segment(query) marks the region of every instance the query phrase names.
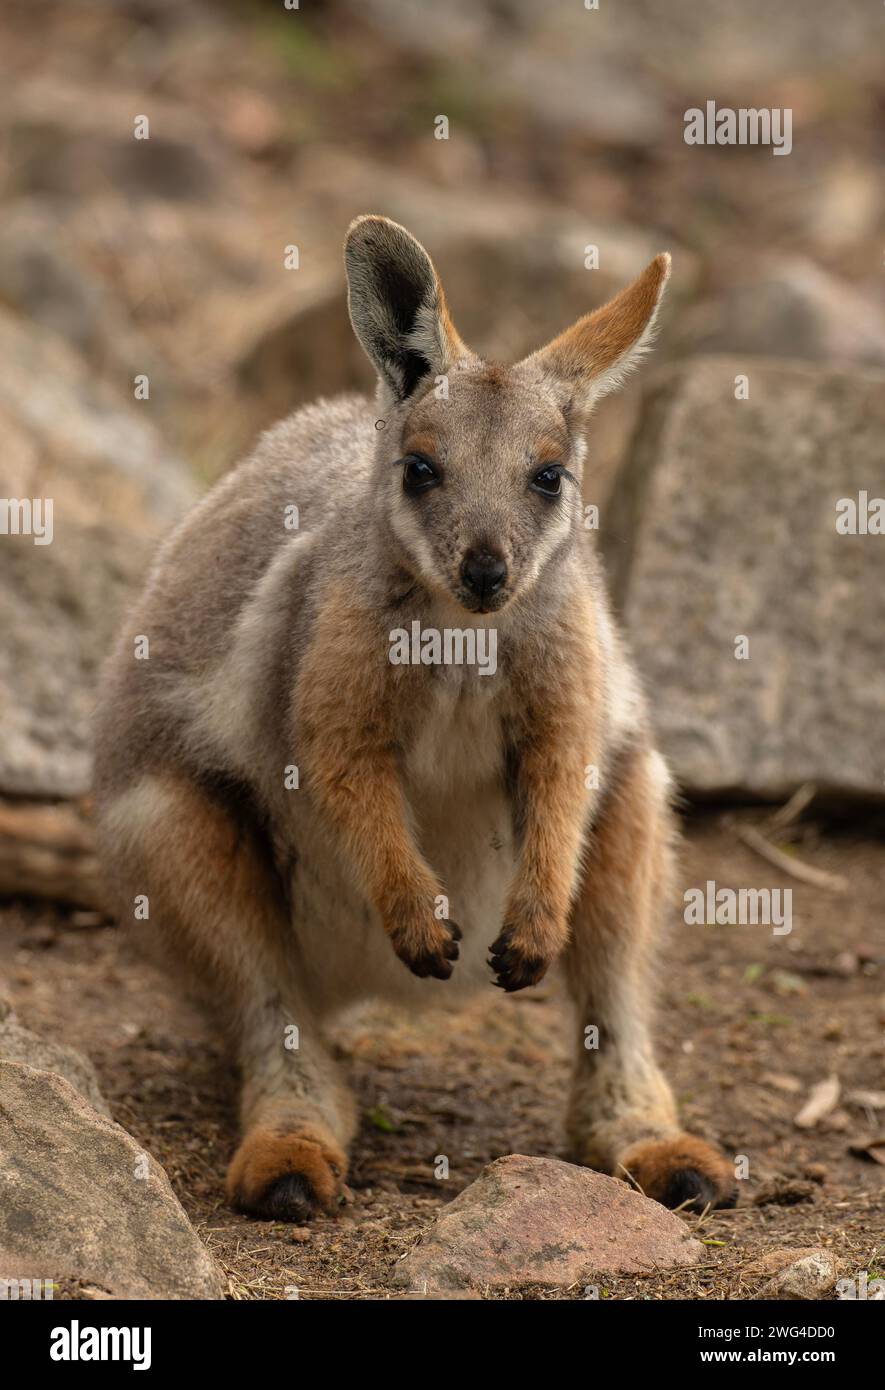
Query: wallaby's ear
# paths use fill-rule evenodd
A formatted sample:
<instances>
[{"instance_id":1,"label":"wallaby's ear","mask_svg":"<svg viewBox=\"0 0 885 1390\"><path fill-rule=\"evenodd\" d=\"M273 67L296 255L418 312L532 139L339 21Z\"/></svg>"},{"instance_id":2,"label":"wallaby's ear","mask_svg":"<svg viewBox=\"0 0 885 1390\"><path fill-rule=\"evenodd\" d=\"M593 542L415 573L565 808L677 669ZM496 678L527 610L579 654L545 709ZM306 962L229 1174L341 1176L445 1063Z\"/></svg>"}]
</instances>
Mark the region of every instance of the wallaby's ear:
<instances>
[{"instance_id":1,"label":"wallaby's ear","mask_svg":"<svg viewBox=\"0 0 885 1390\"><path fill-rule=\"evenodd\" d=\"M442 288L430 258L418 241L399 224L380 216L359 216L349 227L344 248L350 318L357 337L397 402L407 399L425 376L445 374L453 362L469 353L449 319Z\"/></svg>"},{"instance_id":2,"label":"wallaby's ear","mask_svg":"<svg viewBox=\"0 0 885 1390\"><path fill-rule=\"evenodd\" d=\"M619 386L626 375L652 344L657 313L670 272L670 255L661 252L633 283L605 305L586 316L526 360L570 387L576 404L588 407L603 395Z\"/></svg>"}]
</instances>

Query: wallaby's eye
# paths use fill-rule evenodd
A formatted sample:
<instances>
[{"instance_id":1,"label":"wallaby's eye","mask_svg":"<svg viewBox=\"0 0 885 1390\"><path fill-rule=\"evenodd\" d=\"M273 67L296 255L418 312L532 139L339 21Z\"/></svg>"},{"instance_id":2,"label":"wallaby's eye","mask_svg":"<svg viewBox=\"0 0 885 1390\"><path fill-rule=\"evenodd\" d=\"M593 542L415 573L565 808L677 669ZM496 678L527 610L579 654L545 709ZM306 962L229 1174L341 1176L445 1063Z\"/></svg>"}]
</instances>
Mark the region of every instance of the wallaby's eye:
<instances>
[{"instance_id":1,"label":"wallaby's eye","mask_svg":"<svg viewBox=\"0 0 885 1390\"><path fill-rule=\"evenodd\" d=\"M406 493L415 494L424 491L440 482L440 475L434 463L423 454L410 454L403 461L403 486Z\"/></svg>"},{"instance_id":2,"label":"wallaby's eye","mask_svg":"<svg viewBox=\"0 0 885 1390\"><path fill-rule=\"evenodd\" d=\"M544 495L553 497L560 494L562 486L562 464L546 465L532 478L531 487Z\"/></svg>"}]
</instances>

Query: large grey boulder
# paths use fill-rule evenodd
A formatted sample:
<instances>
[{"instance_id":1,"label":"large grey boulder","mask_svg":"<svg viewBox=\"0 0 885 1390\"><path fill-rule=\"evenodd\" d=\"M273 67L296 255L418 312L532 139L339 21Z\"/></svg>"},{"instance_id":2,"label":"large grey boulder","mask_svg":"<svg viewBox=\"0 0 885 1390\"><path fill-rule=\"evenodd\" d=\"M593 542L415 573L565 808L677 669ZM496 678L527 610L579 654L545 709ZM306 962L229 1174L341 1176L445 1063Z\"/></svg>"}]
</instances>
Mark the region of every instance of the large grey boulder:
<instances>
[{"instance_id":1,"label":"large grey boulder","mask_svg":"<svg viewBox=\"0 0 885 1390\"><path fill-rule=\"evenodd\" d=\"M155 542L190 506L197 492L184 464L163 448L149 418L149 402L127 406L96 381L89 367L52 334L0 312L0 428L4 441L4 498L52 500L52 541L43 545L33 534L3 535L0 554L0 721L4 734L0 749L0 793L40 797L72 797L84 794L90 785L89 720L97 672L108 651L127 600L145 575Z\"/></svg>"},{"instance_id":2,"label":"large grey boulder","mask_svg":"<svg viewBox=\"0 0 885 1390\"><path fill-rule=\"evenodd\" d=\"M60 1075L82 1094L97 1111L109 1116L109 1111L101 1091L97 1075L91 1061L75 1049L65 1044L37 1035L20 1023L15 1014L5 1001L0 998L0 1057L3 1061L18 1062L42 1071L49 1071Z\"/></svg>"},{"instance_id":3,"label":"large grey boulder","mask_svg":"<svg viewBox=\"0 0 885 1390\"><path fill-rule=\"evenodd\" d=\"M882 796L885 741L882 708L885 661L885 535L840 532L840 499L851 499L868 521L863 499L885 498L885 375L747 358L696 358L655 377L631 455L600 528L613 586L647 690L659 739L683 787L693 794L742 793L780 799L808 780L835 797ZM749 399L735 399L738 376L748 378Z\"/></svg>"},{"instance_id":4,"label":"large grey boulder","mask_svg":"<svg viewBox=\"0 0 885 1390\"><path fill-rule=\"evenodd\" d=\"M58 1075L12 1062L0 1062L0 1280L48 1279L70 1295L128 1299L215 1299L223 1296L223 1277L189 1222L161 1167L119 1126L97 1113L74 1087Z\"/></svg>"},{"instance_id":5,"label":"large grey boulder","mask_svg":"<svg viewBox=\"0 0 885 1390\"><path fill-rule=\"evenodd\" d=\"M97 902L98 890L91 831L82 801L91 784L90 719L100 667L111 646L125 608L145 578L157 541L177 522L198 495L187 466L163 446L150 418L150 401L128 404L97 379L94 370L54 334L0 309L0 428L4 450L0 529L0 727L0 893L30 893L90 904Z\"/></svg>"},{"instance_id":6,"label":"large grey boulder","mask_svg":"<svg viewBox=\"0 0 885 1390\"><path fill-rule=\"evenodd\" d=\"M885 293L878 284L868 293L843 282L804 256L772 256L762 259L725 286L719 293L694 305L681 316L675 334L678 346L694 355L723 352L731 356L747 354L824 362L831 366L857 364L879 368L885 364Z\"/></svg>"},{"instance_id":7,"label":"large grey boulder","mask_svg":"<svg viewBox=\"0 0 885 1390\"><path fill-rule=\"evenodd\" d=\"M393 1285L423 1294L470 1288L488 1290L534 1285L567 1289L599 1275L646 1272L697 1263L705 1251L678 1216L616 1179L555 1159L511 1155L492 1162L475 1181L442 1210L432 1228L397 1267Z\"/></svg>"}]
</instances>

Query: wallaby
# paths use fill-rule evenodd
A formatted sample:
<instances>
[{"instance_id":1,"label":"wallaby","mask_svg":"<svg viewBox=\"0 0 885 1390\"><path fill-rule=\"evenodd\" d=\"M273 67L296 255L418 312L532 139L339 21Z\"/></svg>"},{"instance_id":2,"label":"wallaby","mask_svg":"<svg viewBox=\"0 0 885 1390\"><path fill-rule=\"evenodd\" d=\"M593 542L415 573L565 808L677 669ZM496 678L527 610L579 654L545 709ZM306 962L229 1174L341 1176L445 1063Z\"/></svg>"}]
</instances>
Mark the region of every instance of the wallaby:
<instances>
[{"instance_id":1,"label":"wallaby","mask_svg":"<svg viewBox=\"0 0 885 1390\"><path fill-rule=\"evenodd\" d=\"M659 254L628 289L515 366L483 362L457 335L431 258L405 229L384 217L363 216L351 224L344 248L352 327L379 375L376 403L355 395L314 403L265 433L251 457L222 479L162 547L148 584L109 662L95 732L100 849L121 921L139 915L211 998L231 1036L242 1077L242 1139L228 1170L228 1200L253 1215L299 1221L339 1201L356 1120L354 1103L322 1032L345 1005L376 997L422 1006L496 983L509 992L532 986L559 960L574 1003L574 1067L566 1118L572 1158L630 1180L668 1205L733 1202L733 1170L716 1148L680 1130L672 1094L656 1063L649 1030L652 936L667 898L674 835L667 768L652 744L643 699L611 613L581 498L588 415L648 346L670 264Z\"/></svg>"}]
</instances>

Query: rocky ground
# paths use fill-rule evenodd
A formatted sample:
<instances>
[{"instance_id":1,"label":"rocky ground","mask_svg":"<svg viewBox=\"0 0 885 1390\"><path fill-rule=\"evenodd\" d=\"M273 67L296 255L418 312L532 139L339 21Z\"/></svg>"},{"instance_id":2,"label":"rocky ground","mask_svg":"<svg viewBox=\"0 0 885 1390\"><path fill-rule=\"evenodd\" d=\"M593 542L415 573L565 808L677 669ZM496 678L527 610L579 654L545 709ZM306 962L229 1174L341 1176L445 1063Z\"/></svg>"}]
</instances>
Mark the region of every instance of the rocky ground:
<instances>
[{"instance_id":1,"label":"rocky ground","mask_svg":"<svg viewBox=\"0 0 885 1390\"><path fill-rule=\"evenodd\" d=\"M46 1042L26 1044L39 1067L51 1041L70 1043L94 1061L104 1095L131 1142L88 1119L63 1084L49 1087L74 1155L86 1126L91 1156L153 1154L222 1274L210 1270L156 1164L146 1170L152 1212L193 1260L187 1290L239 1299L390 1297L401 1259L446 1203L500 1154L558 1155L568 1033L557 982L439 1019L403 1020L375 1011L342 1024L338 1041L364 1110L345 1207L302 1231L236 1217L220 1200L224 1168L235 1141L234 1080L213 1029L93 911L100 893L89 819L89 711L100 662L157 541L266 424L313 396L370 384L347 322L339 244L352 215L378 210L408 224L435 254L458 328L482 352L517 357L626 284L660 248L672 250L674 270L654 366L601 405L592 439L586 498L602 508L601 542L656 704L661 734L688 794L685 853L661 971L660 1043L688 1125L750 1163L735 1211L681 1219L707 1251L694 1267L604 1279L603 1293L615 1298L750 1297L764 1289L784 1249L825 1248L845 1277L885 1272L883 1048L885 1005L881 708L884 575L877 536L834 537L832 504L845 490L885 493L880 428L884 359L881 7L805 0L611 5L323 0L291 12L269 0L9 3L4 7L0 53L0 419L4 495L55 497L57 538L44 549L7 536L0 547L0 993ZM720 104L791 107L794 151L691 149L682 142L683 112L714 93ZM760 927L687 927L680 892L711 879L721 886L793 886L795 930L781 938ZM9 1107L40 1103L24 1076L17 1023L0 1036ZM819 789L809 809L786 825L770 822L771 808L807 781ZM583 1297L583 1287L497 1287L490 1297ZM86 1287L72 1275L59 1292L103 1297L100 1273ZM108 1221L127 1221L126 1191L108 1194ZM753 660L736 666L732 642L748 632ZM137 1251L148 1230L134 1223L119 1247ZM747 826L787 858L772 866ZM438 112L450 119L450 140L433 139ZM748 375L749 399L735 403L737 374ZM150 118L150 140L132 138L140 115ZM433 1175L437 1154L450 1161L448 1180ZM587 246L599 247L599 269L585 268Z\"/></svg>"},{"instance_id":2,"label":"rocky ground","mask_svg":"<svg viewBox=\"0 0 885 1390\"><path fill-rule=\"evenodd\" d=\"M464 1012L406 1021L378 1011L342 1027L338 1041L364 1115L349 1180L353 1200L337 1216L299 1229L246 1219L227 1210L220 1195L225 1167L235 1141L235 1082L212 1027L151 968L131 960L117 928L80 925L78 917L16 904L3 914L0 967L21 1019L35 1029L81 1048L93 1059L115 1117L165 1167L177 1195L224 1274L230 1298L281 1298L388 1298L398 1263L445 1203L502 1154L556 1155L562 1152L561 1099L567 1076L567 1019L558 982L535 992L502 997L496 990ZM795 883L793 932L781 938L762 927L687 927L674 904L663 963L659 1032L661 1048L688 1126L750 1161L736 1210L682 1218L707 1248L703 1262L692 1268L600 1280L612 1298L740 1298L756 1296L772 1271L761 1258L773 1251L823 1246L838 1258L842 1277L885 1272L885 1197L882 1027L885 1022L885 939L880 908L885 848L846 831L824 833L812 822L792 848L819 867L844 875L850 887L837 895ZM739 886L766 882L766 866L712 815L689 824L679 883ZM802 1130L794 1122L814 1088L833 1075L840 1080L840 1099L816 1125ZM584 1297L584 1282L573 1288L525 1287L490 1297ZM434 1177L435 1158L449 1157L449 1181Z\"/></svg>"}]
</instances>

